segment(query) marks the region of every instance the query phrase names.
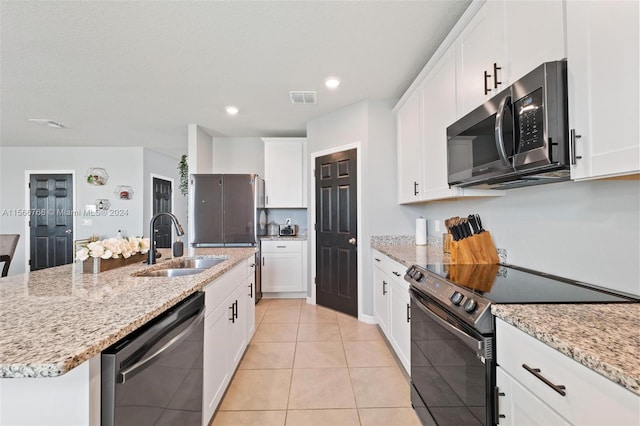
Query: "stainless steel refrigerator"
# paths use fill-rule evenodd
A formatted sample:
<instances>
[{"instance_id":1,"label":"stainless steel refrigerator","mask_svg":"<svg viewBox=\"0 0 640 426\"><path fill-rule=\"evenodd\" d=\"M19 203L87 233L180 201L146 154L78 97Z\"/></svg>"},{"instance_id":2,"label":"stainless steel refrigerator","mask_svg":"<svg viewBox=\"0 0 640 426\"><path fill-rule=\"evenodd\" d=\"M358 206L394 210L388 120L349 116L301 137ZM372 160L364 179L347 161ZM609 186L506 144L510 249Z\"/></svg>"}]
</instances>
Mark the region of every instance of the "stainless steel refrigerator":
<instances>
[{"instance_id":1,"label":"stainless steel refrigerator","mask_svg":"<svg viewBox=\"0 0 640 426\"><path fill-rule=\"evenodd\" d=\"M193 247L229 247L254 246L259 249L259 237L267 234L267 218L265 206L265 199L264 180L255 174L192 174L191 179L191 208L193 212L194 232L192 243ZM260 261L256 265L256 302L261 297L260 280Z\"/></svg>"}]
</instances>

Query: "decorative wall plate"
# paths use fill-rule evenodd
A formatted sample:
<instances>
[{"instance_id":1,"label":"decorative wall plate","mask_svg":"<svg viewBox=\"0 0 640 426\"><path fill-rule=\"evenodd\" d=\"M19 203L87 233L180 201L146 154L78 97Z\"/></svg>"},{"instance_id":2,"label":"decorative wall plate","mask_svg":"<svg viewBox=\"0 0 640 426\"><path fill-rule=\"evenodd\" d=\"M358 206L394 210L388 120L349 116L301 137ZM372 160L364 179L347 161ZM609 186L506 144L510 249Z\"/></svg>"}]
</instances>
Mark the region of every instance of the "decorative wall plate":
<instances>
[{"instance_id":1,"label":"decorative wall plate","mask_svg":"<svg viewBox=\"0 0 640 426\"><path fill-rule=\"evenodd\" d=\"M92 185L101 186L106 184L109 178L109 176L107 172L104 168L100 168L96 167L97 168L89 168L87 171L86 182Z\"/></svg>"},{"instance_id":2,"label":"decorative wall plate","mask_svg":"<svg viewBox=\"0 0 640 426\"><path fill-rule=\"evenodd\" d=\"M131 186L122 185L116 187L115 193L118 198L122 200L128 200L132 199L134 192Z\"/></svg>"}]
</instances>

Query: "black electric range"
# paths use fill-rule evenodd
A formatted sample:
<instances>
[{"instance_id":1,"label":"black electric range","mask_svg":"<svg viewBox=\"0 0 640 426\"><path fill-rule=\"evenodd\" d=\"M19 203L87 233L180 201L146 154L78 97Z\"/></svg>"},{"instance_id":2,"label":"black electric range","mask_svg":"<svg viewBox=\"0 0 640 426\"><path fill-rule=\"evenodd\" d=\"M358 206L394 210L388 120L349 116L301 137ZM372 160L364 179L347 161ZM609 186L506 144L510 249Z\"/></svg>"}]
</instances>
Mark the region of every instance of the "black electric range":
<instances>
[{"instance_id":1,"label":"black electric range","mask_svg":"<svg viewBox=\"0 0 640 426\"><path fill-rule=\"evenodd\" d=\"M512 304L619 303L640 302L638 298L634 296L615 292L588 284L512 265L448 264L429 264L425 265L413 265L404 277L414 289L433 298L461 319L481 332L488 332L492 329L490 309L491 304Z\"/></svg>"},{"instance_id":2,"label":"black electric range","mask_svg":"<svg viewBox=\"0 0 640 426\"><path fill-rule=\"evenodd\" d=\"M408 269L404 279L410 283L411 341L411 398L413 407L424 425L452 426L469 425L497 425L499 421L496 405L497 400L494 320L491 311L491 304L519 304L616 303L639 302L639 298L555 276L509 265L455 265L433 264L429 265L414 265Z\"/></svg>"}]
</instances>

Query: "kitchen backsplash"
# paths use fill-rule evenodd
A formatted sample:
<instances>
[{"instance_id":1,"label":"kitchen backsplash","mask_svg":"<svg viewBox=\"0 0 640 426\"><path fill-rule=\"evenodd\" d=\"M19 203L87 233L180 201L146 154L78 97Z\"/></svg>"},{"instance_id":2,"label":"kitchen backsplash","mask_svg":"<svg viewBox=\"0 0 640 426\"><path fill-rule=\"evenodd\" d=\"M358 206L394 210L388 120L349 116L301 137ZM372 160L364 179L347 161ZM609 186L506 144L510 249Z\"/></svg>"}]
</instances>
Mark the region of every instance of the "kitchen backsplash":
<instances>
[{"instance_id":1,"label":"kitchen backsplash","mask_svg":"<svg viewBox=\"0 0 640 426\"><path fill-rule=\"evenodd\" d=\"M307 227L307 209L267 209L267 219L269 223L274 222L278 224L285 224L286 219L290 218L292 224L296 224L300 229L304 228L305 230Z\"/></svg>"}]
</instances>

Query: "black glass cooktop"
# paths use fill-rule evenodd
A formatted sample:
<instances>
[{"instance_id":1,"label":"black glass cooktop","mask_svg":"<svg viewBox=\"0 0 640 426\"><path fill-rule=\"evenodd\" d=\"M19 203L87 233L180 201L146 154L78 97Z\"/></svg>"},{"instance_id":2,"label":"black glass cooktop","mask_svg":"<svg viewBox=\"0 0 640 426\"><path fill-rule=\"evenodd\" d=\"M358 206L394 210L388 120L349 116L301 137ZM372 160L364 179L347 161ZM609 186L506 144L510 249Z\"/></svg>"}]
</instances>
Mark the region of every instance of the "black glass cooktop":
<instances>
[{"instance_id":1,"label":"black glass cooktop","mask_svg":"<svg viewBox=\"0 0 640 426\"><path fill-rule=\"evenodd\" d=\"M510 265L461 265L429 264L421 267L455 284L463 287L485 298L494 303L516 304L525 303L627 303L640 302L640 298L636 296L618 293L587 284Z\"/></svg>"}]
</instances>

